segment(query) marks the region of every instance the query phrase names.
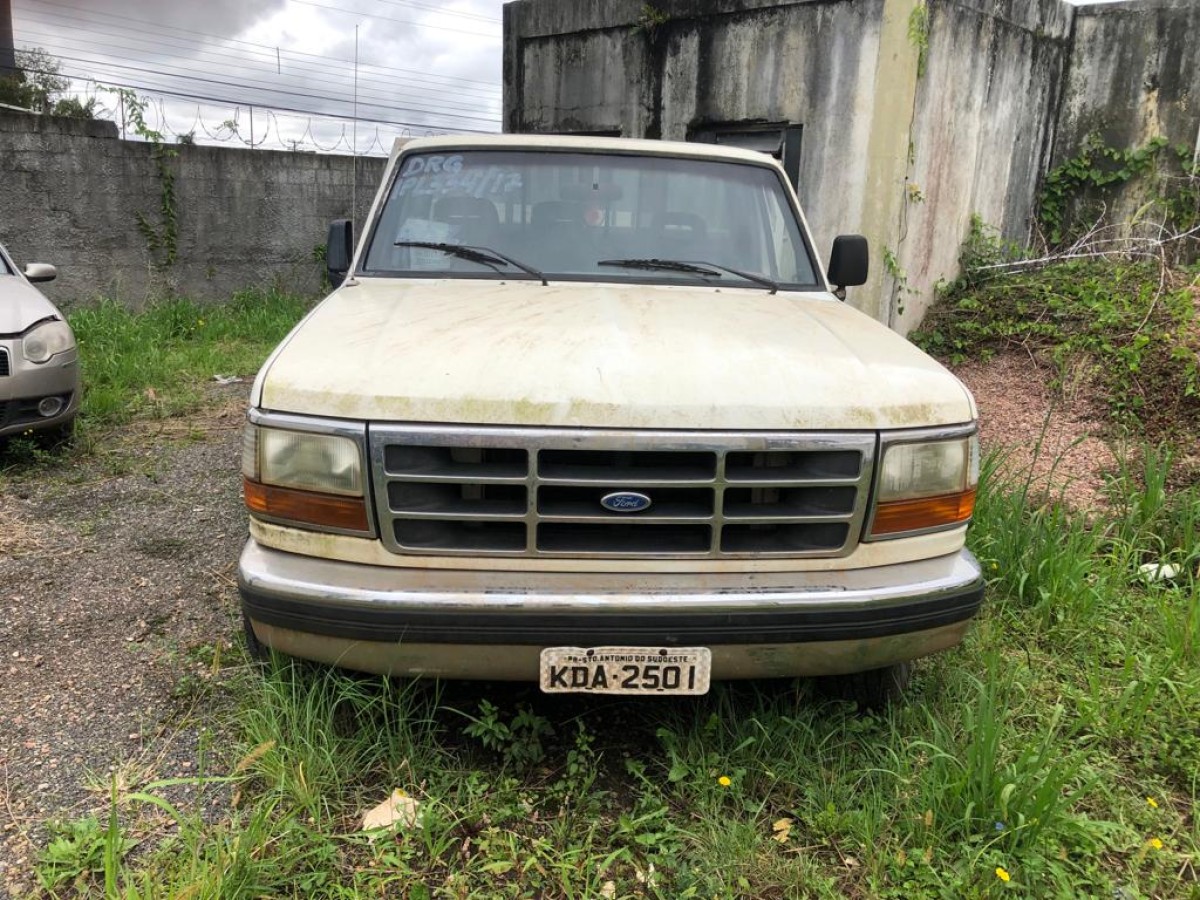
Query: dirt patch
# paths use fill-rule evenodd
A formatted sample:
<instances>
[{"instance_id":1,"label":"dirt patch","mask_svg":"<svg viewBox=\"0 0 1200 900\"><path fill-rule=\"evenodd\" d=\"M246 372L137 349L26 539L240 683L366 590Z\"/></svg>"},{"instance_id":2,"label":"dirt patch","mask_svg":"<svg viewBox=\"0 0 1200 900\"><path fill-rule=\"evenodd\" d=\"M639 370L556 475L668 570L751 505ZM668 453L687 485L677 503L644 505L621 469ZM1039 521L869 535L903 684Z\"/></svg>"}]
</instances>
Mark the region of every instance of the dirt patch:
<instances>
[{"instance_id":1,"label":"dirt patch","mask_svg":"<svg viewBox=\"0 0 1200 900\"><path fill-rule=\"evenodd\" d=\"M956 366L955 371L973 393L979 408L981 442L985 451L996 450L1004 456L1003 470L1017 478L1030 478L1034 487L1064 498L1073 508L1090 508L1102 504L1106 473L1112 472L1118 462L1104 437L1108 415L1082 376L1061 390L1051 386L1053 371L1022 350L997 355L985 363L973 361Z\"/></svg>"},{"instance_id":2,"label":"dirt patch","mask_svg":"<svg viewBox=\"0 0 1200 900\"><path fill-rule=\"evenodd\" d=\"M201 733L212 724L213 698L207 694L213 656L231 647L239 629L234 569L247 528L239 494L241 402L246 387L235 387L225 408L197 418L128 429L119 446L103 449L84 461L12 477L0 506L0 830L0 897L28 892L43 822L105 809L105 787L113 776L132 782L195 775Z\"/></svg>"}]
</instances>

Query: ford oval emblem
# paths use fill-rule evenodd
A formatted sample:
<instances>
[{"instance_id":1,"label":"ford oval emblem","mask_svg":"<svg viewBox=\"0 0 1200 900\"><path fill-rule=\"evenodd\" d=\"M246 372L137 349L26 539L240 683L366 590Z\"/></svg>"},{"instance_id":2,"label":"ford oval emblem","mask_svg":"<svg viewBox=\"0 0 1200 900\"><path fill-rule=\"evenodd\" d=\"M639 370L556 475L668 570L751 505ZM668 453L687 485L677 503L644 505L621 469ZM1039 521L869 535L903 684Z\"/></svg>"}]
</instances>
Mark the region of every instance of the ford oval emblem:
<instances>
[{"instance_id":1,"label":"ford oval emblem","mask_svg":"<svg viewBox=\"0 0 1200 900\"><path fill-rule=\"evenodd\" d=\"M652 504L651 498L644 494L631 491L621 491L608 494L601 498L600 502L603 507L614 512L627 513L640 512L649 508Z\"/></svg>"}]
</instances>

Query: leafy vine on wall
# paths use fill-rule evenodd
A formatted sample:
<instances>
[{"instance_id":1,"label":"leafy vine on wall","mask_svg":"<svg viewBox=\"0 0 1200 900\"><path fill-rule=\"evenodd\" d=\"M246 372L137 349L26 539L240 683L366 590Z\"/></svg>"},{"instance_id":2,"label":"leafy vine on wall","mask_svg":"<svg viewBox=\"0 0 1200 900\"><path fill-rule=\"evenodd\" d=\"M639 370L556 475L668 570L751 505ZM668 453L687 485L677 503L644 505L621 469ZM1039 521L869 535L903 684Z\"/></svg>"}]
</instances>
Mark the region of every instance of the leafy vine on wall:
<instances>
[{"instance_id":1,"label":"leafy vine on wall","mask_svg":"<svg viewBox=\"0 0 1200 900\"><path fill-rule=\"evenodd\" d=\"M175 173L169 161L178 156L178 150L166 144L164 135L147 124L145 118L146 100L129 88L109 88L108 91L116 95L121 102L125 124L131 127L133 132L151 145L151 157L155 163L160 186L160 224L156 225L142 212L136 212L137 227L147 242L148 251L159 267L168 268L176 262L178 251L178 222L175 189Z\"/></svg>"}]
</instances>

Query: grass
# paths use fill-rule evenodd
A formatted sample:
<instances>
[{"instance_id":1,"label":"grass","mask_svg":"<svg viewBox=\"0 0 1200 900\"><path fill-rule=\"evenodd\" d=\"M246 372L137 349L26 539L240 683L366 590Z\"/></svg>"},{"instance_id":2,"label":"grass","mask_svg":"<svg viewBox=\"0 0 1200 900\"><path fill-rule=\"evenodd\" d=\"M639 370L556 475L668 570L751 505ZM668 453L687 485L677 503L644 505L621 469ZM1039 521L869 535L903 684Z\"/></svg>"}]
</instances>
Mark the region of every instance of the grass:
<instances>
[{"instance_id":1,"label":"grass","mask_svg":"<svg viewBox=\"0 0 1200 900\"><path fill-rule=\"evenodd\" d=\"M71 311L68 318L79 345L84 390L71 449L75 457L93 452L101 437L132 421L176 417L202 408L211 395L216 376L251 379L269 353L308 310L312 300L271 290L250 290L237 293L226 304L201 304L185 299L162 300L138 312L110 299ZM32 465L57 466L64 447L50 448L35 433L0 444L0 471Z\"/></svg>"},{"instance_id":2,"label":"grass","mask_svg":"<svg viewBox=\"0 0 1200 900\"><path fill-rule=\"evenodd\" d=\"M172 807L170 837L161 837L163 808L149 803L156 786L132 786L112 802L115 828L94 819L61 826L40 867L57 896L101 891L106 879L119 897L872 897L1200 897L1197 792L1200 782L1200 610L1195 583L1198 491L1166 492L1170 453L1148 450L1140 464L1113 477L1113 516L1092 523L989 464L971 542L992 579L988 604L963 648L922 662L906 705L866 716L845 703L825 701L802 682L719 685L703 699L657 702L551 698L524 687L384 680L278 659L260 673L239 669L231 684L238 711L225 725L236 746L206 785L226 802L216 822ZM419 801L417 825L371 838L360 831L360 816L399 787ZM1147 581L1138 566L1169 559L1185 574L1175 581ZM131 840L151 849L127 855Z\"/></svg>"},{"instance_id":3,"label":"grass","mask_svg":"<svg viewBox=\"0 0 1200 900\"><path fill-rule=\"evenodd\" d=\"M86 427L105 427L122 424L134 418L174 416L196 409L215 376L253 376L271 349L288 333L310 305L308 300L278 292L257 290L237 293L227 305L201 305L185 299L166 300L137 313L111 300L73 311L68 318L79 343L84 385L81 423Z\"/></svg>"},{"instance_id":4,"label":"grass","mask_svg":"<svg viewBox=\"0 0 1200 900\"><path fill-rule=\"evenodd\" d=\"M547 697L528 687L384 680L278 659L261 671L243 660L213 659L224 672L195 699L208 730L195 778L145 783L114 777L105 810L52 826L37 865L43 896L139 898L782 897L862 898L1117 897L1200 898L1200 731L1200 606L1196 582L1200 491L1172 489L1175 460L1167 448L1146 448L1112 478L1104 517L1075 513L990 457L970 541L990 578L989 599L963 647L920 663L906 705L870 715L822 698L806 682L725 683L701 699L640 701ZM302 302L272 295L242 295L227 309L172 303L135 316L108 304L72 317L88 359L85 431L198 408L213 374L250 374L305 308ZM361 815L398 787L420 804L414 826L376 835L361 833ZM1155 581L1142 567L1165 562L1176 567L1177 578Z\"/></svg>"},{"instance_id":5,"label":"grass","mask_svg":"<svg viewBox=\"0 0 1200 900\"><path fill-rule=\"evenodd\" d=\"M1107 402L1116 432L1122 429L1182 443L1200 433L1200 331L1196 326L1200 281L1198 267L1163 269L1153 263L1111 259L1062 262L1040 268L1002 274L977 268L979 264L1009 262L1006 249L986 234L976 220L961 260L965 274L945 287L918 330L910 336L921 348L955 363L1007 349L1034 354L1050 363L1059 385L1091 387L1093 393Z\"/></svg>"}]
</instances>

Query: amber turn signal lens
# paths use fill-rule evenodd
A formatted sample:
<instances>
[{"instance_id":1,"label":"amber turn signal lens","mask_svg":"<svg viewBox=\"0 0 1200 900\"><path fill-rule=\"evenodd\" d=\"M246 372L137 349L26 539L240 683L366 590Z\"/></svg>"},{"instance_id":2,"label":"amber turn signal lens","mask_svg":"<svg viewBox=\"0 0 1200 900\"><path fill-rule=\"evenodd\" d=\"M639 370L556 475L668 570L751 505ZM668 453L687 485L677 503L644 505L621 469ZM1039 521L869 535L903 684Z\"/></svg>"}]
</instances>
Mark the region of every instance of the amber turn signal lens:
<instances>
[{"instance_id":1,"label":"amber turn signal lens","mask_svg":"<svg viewBox=\"0 0 1200 900\"><path fill-rule=\"evenodd\" d=\"M245 504L251 513L319 528L334 528L343 530L369 532L365 500L361 497L345 497L267 485L244 478L244 492Z\"/></svg>"},{"instance_id":2,"label":"amber turn signal lens","mask_svg":"<svg viewBox=\"0 0 1200 900\"><path fill-rule=\"evenodd\" d=\"M871 536L889 535L905 532L926 530L966 522L972 516L976 495L975 488L966 491L924 498L878 503L871 530Z\"/></svg>"}]
</instances>

